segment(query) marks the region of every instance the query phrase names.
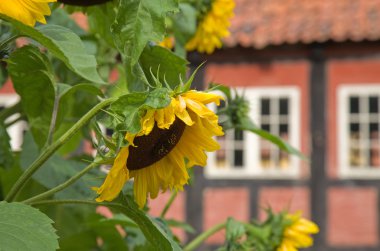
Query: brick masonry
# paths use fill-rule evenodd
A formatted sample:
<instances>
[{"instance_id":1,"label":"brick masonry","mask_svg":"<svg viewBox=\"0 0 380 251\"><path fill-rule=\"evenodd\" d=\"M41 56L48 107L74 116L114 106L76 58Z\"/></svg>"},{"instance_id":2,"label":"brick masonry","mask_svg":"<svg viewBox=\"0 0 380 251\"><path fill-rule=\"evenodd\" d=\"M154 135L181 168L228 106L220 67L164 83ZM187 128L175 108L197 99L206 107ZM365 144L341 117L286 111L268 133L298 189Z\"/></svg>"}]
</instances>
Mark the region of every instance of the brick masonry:
<instances>
[{"instance_id":1,"label":"brick masonry","mask_svg":"<svg viewBox=\"0 0 380 251\"><path fill-rule=\"evenodd\" d=\"M229 217L232 217L237 220L248 221L250 217L249 212L250 212L249 197L249 190L243 187L239 188L235 187L226 187L224 188L208 188L204 190L203 197L203 206L204 204L203 213L204 220L203 225L203 229L206 230L215 225L224 221ZM210 237L206 242L209 244L218 244L223 243L225 231L222 231Z\"/></svg>"},{"instance_id":2,"label":"brick masonry","mask_svg":"<svg viewBox=\"0 0 380 251\"><path fill-rule=\"evenodd\" d=\"M310 218L310 193L308 188L301 187L297 188L281 187L264 187L259 190L259 200L258 204L259 210L259 219L263 221L266 217L266 212L263 210L269 207L276 212L278 212L286 209L287 210L292 213L299 211L302 211L304 217Z\"/></svg>"},{"instance_id":3,"label":"brick masonry","mask_svg":"<svg viewBox=\"0 0 380 251\"><path fill-rule=\"evenodd\" d=\"M327 203L328 214L327 225L327 239L330 246L348 246L352 247L369 246L375 246L379 244L378 219L378 199L378 190L372 187L358 188L331 188L328 190Z\"/></svg>"}]
</instances>

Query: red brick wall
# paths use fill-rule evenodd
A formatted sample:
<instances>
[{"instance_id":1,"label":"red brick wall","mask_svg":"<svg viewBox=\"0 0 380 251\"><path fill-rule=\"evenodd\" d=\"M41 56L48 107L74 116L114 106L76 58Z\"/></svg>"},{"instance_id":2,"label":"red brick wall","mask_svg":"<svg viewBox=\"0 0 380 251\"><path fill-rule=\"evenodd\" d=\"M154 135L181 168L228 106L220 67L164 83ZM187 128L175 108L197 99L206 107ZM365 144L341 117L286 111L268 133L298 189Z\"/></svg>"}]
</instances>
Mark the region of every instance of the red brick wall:
<instances>
[{"instance_id":1,"label":"red brick wall","mask_svg":"<svg viewBox=\"0 0 380 251\"><path fill-rule=\"evenodd\" d=\"M206 230L210 228L219 223L223 223L228 217L232 217L237 220L245 221L245 222L249 221L250 217L249 192L247 188L226 187L222 188L208 188L204 190L203 195L203 230ZM205 243L212 244L222 244L225 238L225 231L221 231L216 234L210 237Z\"/></svg>"},{"instance_id":2,"label":"red brick wall","mask_svg":"<svg viewBox=\"0 0 380 251\"><path fill-rule=\"evenodd\" d=\"M328 214L327 223L327 237L328 243L332 246L375 246L379 243L378 220L378 202L377 198L378 194L378 190L372 187L360 188L350 187L344 188L330 188L328 192L327 201L327 210Z\"/></svg>"},{"instance_id":3,"label":"red brick wall","mask_svg":"<svg viewBox=\"0 0 380 251\"><path fill-rule=\"evenodd\" d=\"M304 217L310 219L310 193L308 188L302 187L262 187L259 191L259 199L258 203L259 211L259 219L263 221L266 217L266 213L261 209L269 208L268 207L272 208L274 212L279 212L285 209L289 210L289 212L293 213L298 211L302 211Z\"/></svg>"}]
</instances>

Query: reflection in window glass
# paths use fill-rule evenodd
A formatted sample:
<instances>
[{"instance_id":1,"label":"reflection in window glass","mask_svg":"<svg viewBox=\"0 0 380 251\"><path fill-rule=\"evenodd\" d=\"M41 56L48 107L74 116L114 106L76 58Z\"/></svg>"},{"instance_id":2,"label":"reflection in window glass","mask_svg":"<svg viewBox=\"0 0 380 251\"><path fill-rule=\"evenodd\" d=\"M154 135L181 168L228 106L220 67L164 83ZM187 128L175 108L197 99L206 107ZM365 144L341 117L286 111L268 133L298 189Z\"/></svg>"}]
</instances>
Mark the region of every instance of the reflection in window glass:
<instances>
[{"instance_id":1,"label":"reflection in window glass","mask_svg":"<svg viewBox=\"0 0 380 251\"><path fill-rule=\"evenodd\" d=\"M287 141L289 138L289 97L265 97L260 100L261 111L261 128L271 133L272 134L277 135ZM264 140L260 140L260 160L262 168L267 169L287 169L289 166L289 155L282 151L276 146Z\"/></svg>"},{"instance_id":2,"label":"reflection in window glass","mask_svg":"<svg viewBox=\"0 0 380 251\"><path fill-rule=\"evenodd\" d=\"M350 167L354 169L365 168L369 169L376 168L380 168L379 125L379 96L369 95L364 95L358 96L357 95L349 97L349 109L350 113L349 120L349 134L350 138L349 143L349 155L348 159Z\"/></svg>"}]
</instances>

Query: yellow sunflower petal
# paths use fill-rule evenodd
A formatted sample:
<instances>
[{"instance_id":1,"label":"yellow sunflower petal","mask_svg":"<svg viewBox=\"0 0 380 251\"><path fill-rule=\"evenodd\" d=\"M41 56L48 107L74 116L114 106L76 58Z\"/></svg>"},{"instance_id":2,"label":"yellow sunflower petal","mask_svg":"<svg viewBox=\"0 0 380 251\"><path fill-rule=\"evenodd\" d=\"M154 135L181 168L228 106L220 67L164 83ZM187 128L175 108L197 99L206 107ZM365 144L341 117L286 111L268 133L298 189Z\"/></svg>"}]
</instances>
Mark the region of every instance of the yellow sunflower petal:
<instances>
[{"instance_id":1,"label":"yellow sunflower petal","mask_svg":"<svg viewBox=\"0 0 380 251\"><path fill-rule=\"evenodd\" d=\"M155 110L148 110L145 115L142 119L142 128L141 135L148 135L152 130L154 126L155 121L154 118Z\"/></svg>"},{"instance_id":2,"label":"yellow sunflower petal","mask_svg":"<svg viewBox=\"0 0 380 251\"><path fill-rule=\"evenodd\" d=\"M183 96L190 99L195 100L204 104L208 104L214 102L215 104L219 106L220 104L220 100L221 100L225 99L223 97L219 95L214 93L210 93L194 91L189 91L185 93L184 92Z\"/></svg>"},{"instance_id":3,"label":"yellow sunflower petal","mask_svg":"<svg viewBox=\"0 0 380 251\"><path fill-rule=\"evenodd\" d=\"M128 147L123 147L120 151L117 156L112 167L109 172L104 182L101 187L97 189L97 192L100 196L95 200L99 202L106 201L110 201L114 199L120 192L125 183L129 178L129 172L125 165L126 162L129 155L129 151Z\"/></svg>"},{"instance_id":4,"label":"yellow sunflower petal","mask_svg":"<svg viewBox=\"0 0 380 251\"><path fill-rule=\"evenodd\" d=\"M215 115L215 113L209 109L203 104L199 102L188 98L184 98L187 106L188 108L199 116L202 117L207 117L211 119L215 118L216 117L217 119L217 115Z\"/></svg>"},{"instance_id":5,"label":"yellow sunflower petal","mask_svg":"<svg viewBox=\"0 0 380 251\"><path fill-rule=\"evenodd\" d=\"M50 15L51 11L48 5L49 2L54 2L57 0L46 0L42 1L34 0L13 0L8 2L0 5L0 13L4 14L21 22L25 24L30 26L34 26L37 21L42 23L46 23L44 15Z\"/></svg>"},{"instance_id":6,"label":"yellow sunflower petal","mask_svg":"<svg viewBox=\"0 0 380 251\"><path fill-rule=\"evenodd\" d=\"M303 218L302 218L298 220L290 227L290 228L296 231L297 231L309 234L315 234L319 232L319 228L318 227L315 223L310 221Z\"/></svg>"}]
</instances>

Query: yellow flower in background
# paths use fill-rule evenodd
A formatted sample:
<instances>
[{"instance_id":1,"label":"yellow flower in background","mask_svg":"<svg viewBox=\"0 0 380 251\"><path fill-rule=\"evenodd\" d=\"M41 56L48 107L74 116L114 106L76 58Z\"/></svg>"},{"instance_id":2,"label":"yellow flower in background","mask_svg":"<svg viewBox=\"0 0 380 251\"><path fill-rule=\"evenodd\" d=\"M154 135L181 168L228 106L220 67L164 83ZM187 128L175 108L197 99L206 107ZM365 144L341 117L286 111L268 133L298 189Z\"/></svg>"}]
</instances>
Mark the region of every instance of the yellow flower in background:
<instances>
[{"instance_id":1,"label":"yellow flower in background","mask_svg":"<svg viewBox=\"0 0 380 251\"><path fill-rule=\"evenodd\" d=\"M49 7L48 3L52 2L56 2L56 0L4 0L0 2L0 13L6 15L23 23L30 26L34 26L37 21L41 23L47 23L44 16L52 14Z\"/></svg>"},{"instance_id":2,"label":"yellow flower in background","mask_svg":"<svg viewBox=\"0 0 380 251\"><path fill-rule=\"evenodd\" d=\"M277 249L277 251L296 251L300 248L304 248L309 247L313 245L313 238L309 235L318 233L319 229L317 225L311 221L307 220L308 219L301 218L301 212L294 214L288 214L285 218L291 221L291 224L285 228L283 235L283 239L281 245Z\"/></svg>"},{"instance_id":3,"label":"yellow flower in background","mask_svg":"<svg viewBox=\"0 0 380 251\"><path fill-rule=\"evenodd\" d=\"M165 48L172 49L174 46L174 37L165 37L164 40L157 44L160 46Z\"/></svg>"},{"instance_id":4,"label":"yellow flower in background","mask_svg":"<svg viewBox=\"0 0 380 251\"><path fill-rule=\"evenodd\" d=\"M205 16L201 22L198 26L197 30L194 36L186 45L186 49L190 51L196 50L202 53L206 52L206 53L210 54L217 48L222 48L222 43L221 39L228 36L230 34L228 30L230 23L229 19L234 16L233 11L235 4L233 0L214 0L210 10Z\"/></svg>"},{"instance_id":5,"label":"yellow flower in background","mask_svg":"<svg viewBox=\"0 0 380 251\"><path fill-rule=\"evenodd\" d=\"M134 178L134 193L136 202L140 207L144 207L148 195L153 199L157 197L160 190L164 191L168 189L183 190L183 186L188 182L189 177L187 169L195 165L205 166L207 158L205 151L214 151L219 149L219 145L212 137L223 135L222 129L218 124L218 118L216 114L207 108L206 104L213 102L219 105L221 97L215 94L193 91L189 91L171 98L171 103L166 108L147 110L141 121L142 128L140 132L136 134L127 133L125 137L130 144L126 147L121 148L110 171L101 187L96 189L99 196L96 201L111 201L118 195L124 185L130 178Z\"/></svg>"}]
</instances>

